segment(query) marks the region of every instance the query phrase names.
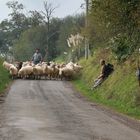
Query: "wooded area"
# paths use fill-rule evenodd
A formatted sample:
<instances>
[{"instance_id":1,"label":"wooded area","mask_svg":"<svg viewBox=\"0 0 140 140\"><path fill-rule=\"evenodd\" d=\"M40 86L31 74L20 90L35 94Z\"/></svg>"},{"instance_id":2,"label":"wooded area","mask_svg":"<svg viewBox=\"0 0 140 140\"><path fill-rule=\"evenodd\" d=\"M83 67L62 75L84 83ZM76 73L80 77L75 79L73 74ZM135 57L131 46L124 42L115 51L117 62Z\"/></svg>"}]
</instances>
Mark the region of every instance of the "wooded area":
<instances>
[{"instance_id":1,"label":"wooded area","mask_svg":"<svg viewBox=\"0 0 140 140\"><path fill-rule=\"evenodd\" d=\"M7 3L7 5L12 11L9 15L9 17L1 22L0 25L1 30L0 31L0 48L1 54L6 55L13 55L16 60L21 61L30 60L35 49L39 48L43 56L45 61L49 61L54 59L62 54L63 56L64 52L69 52L69 48L67 44L67 38L71 35L69 34L74 34L78 32L81 32L81 28L84 27L84 16L83 14L79 15L69 16L65 18L61 19L53 17L53 13L56 7L52 5L52 4L48 2L44 2L44 6L45 12L39 11L28 11L28 13L24 13L24 8L23 4L22 4L17 1L11 1Z\"/></svg>"},{"instance_id":2,"label":"wooded area","mask_svg":"<svg viewBox=\"0 0 140 140\"><path fill-rule=\"evenodd\" d=\"M107 47L111 49L118 61L123 61L127 59L133 52L138 51L140 40L140 0L90 0L88 4L88 8L89 6L87 17L83 14L68 16L62 19L53 17L53 13L57 7L53 5L47 1L44 1L44 11L29 11L26 13L24 12L25 6L17 1L9 1L7 4L8 8L11 9L11 13L9 13L9 17L0 23L0 49L1 55L12 55L17 60L21 61L30 60L35 48L40 48L41 52L43 55L45 61L53 60L61 56L62 59L69 60L76 60L80 58L78 57L84 56L84 41L77 46L71 47L68 46L67 39L72 35L76 35L78 32L83 38L87 37L89 45L90 53L92 56L93 48L102 47ZM85 18L88 22L85 28ZM80 54L80 56L77 55Z\"/></svg>"}]
</instances>

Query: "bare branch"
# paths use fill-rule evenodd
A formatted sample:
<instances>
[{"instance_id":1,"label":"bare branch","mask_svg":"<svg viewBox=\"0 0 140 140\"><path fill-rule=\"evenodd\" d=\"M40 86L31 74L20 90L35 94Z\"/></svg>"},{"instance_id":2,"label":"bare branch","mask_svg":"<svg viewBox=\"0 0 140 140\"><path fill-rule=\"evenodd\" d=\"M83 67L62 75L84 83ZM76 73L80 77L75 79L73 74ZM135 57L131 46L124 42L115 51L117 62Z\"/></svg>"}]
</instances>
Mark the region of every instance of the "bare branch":
<instances>
[{"instance_id":1,"label":"bare branch","mask_svg":"<svg viewBox=\"0 0 140 140\"><path fill-rule=\"evenodd\" d=\"M45 12L42 11L42 14L48 19L46 20L50 20L50 17L51 19L53 12L54 14L55 9L59 7L59 5L54 7L55 6L51 5L53 4L47 1L44 1L44 4Z\"/></svg>"}]
</instances>

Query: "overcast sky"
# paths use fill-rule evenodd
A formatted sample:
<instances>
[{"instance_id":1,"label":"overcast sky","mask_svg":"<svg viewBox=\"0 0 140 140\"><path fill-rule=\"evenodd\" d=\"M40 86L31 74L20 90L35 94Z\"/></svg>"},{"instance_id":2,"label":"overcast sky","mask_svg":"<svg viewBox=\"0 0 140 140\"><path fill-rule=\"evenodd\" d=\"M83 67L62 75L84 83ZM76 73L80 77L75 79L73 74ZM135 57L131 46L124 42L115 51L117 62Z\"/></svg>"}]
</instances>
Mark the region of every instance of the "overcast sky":
<instances>
[{"instance_id":1,"label":"overcast sky","mask_svg":"<svg viewBox=\"0 0 140 140\"><path fill-rule=\"evenodd\" d=\"M49 2L53 3L54 6L60 5L59 6L55 11L54 16L56 17L60 17L60 18L64 17L68 15L75 15L73 14L82 13L80 12L84 11L80 6L80 5L86 2L83 0L48 0ZM32 10L37 10L39 11L44 10L43 3L44 0L17 0L24 5L27 11ZM12 0L0 0L0 21L1 21L6 18L8 17L8 13L10 12L6 5L7 2Z\"/></svg>"}]
</instances>

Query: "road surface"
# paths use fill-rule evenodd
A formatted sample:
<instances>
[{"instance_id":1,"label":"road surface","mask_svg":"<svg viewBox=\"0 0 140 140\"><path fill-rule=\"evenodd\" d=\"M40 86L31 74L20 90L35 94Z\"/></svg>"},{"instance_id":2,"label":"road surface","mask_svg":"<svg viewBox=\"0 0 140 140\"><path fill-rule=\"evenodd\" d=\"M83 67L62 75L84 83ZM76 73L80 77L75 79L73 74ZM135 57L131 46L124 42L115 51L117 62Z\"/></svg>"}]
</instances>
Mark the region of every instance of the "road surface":
<instances>
[{"instance_id":1,"label":"road surface","mask_svg":"<svg viewBox=\"0 0 140 140\"><path fill-rule=\"evenodd\" d=\"M128 125L124 123L127 122L129 124L129 120L126 120L115 115L112 115L103 109L101 109L94 104L79 96L70 83L65 81L51 81L39 80L35 81L29 80L16 80L11 87L7 96L3 100L5 101L0 101L0 140L140 140L140 129L139 124L135 129L133 125Z\"/></svg>"}]
</instances>

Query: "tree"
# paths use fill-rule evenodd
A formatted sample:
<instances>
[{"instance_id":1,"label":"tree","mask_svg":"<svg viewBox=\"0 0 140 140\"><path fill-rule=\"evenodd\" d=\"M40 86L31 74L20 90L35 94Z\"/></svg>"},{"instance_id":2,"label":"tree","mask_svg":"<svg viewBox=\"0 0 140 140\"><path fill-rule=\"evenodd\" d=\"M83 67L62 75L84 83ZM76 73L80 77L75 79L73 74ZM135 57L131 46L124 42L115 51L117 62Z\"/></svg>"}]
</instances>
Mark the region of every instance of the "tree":
<instances>
[{"instance_id":1,"label":"tree","mask_svg":"<svg viewBox=\"0 0 140 140\"><path fill-rule=\"evenodd\" d=\"M3 20L0 24L0 30L1 28L0 33L0 52L3 53L7 53L9 51L9 47L13 46L12 45L12 38L13 40L12 35L10 29L11 25L12 24L7 21L9 20Z\"/></svg>"},{"instance_id":2,"label":"tree","mask_svg":"<svg viewBox=\"0 0 140 140\"><path fill-rule=\"evenodd\" d=\"M44 24L44 20L45 18L42 14L42 13L35 10L33 11L29 11L29 12L31 15L29 18L31 26L39 26L43 24Z\"/></svg>"},{"instance_id":3,"label":"tree","mask_svg":"<svg viewBox=\"0 0 140 140\"><path fill-rule=\"evenodd\" d=\"M78 15L72 16L68 16L63 19L62 18L62 22L60 28L60 32L59 39L57 43L57 50L59 55L63 54L61 55L63 55L64 52L69 52L70 50L69 46L68 48L67 40L71 34L75 34L80 33L82 32L82 28L84 28L84 22L85 24L84 15L82 14Z\"/></svg>"},{"instance_id":4,"label":"tree","mask_svg":"<svg viewBox=\"0 0 140 140\"><path fill-rule=\"evenodd\" d=\"M39 12L35 10L33 11L29 11L27 15L26 16L23 10L24 10L24 6L17 1L11 1L7 3L7 6L12 10L10 14L8 19L4 20L0 23L0 50L3 51L9 51L9 47L11 49L10 50L17 60L21 61L30 60L31 57L35 49L36 48L40 48L41 52L45 58L47 57L47 59L43 59L49 61L64 53L64 51L68 51L69 49L67 45L67 41L66 41L70 34L75 34L80 33L82 29L80 28L84 27L84 16L82 15L70 16L63 19L53 18L53 13L57 7L55 7L50 3L46 0L44 3L45 12ZM47 51L47 55L46 54Z\"/></svg>"},{"instance_id":5,"label":"tree","mask_svg":"<svg viewBox=\"0 0 140 140\"><path fill-rule=\"evenodd\" d=\"M9 18L4 20L0 23L1 33L1 39L2 45L0 46L4 46L0 48L4 50L6 51L9 51L9 48L11 48L16 40L18 40L20 36L23 31L29 28L29 26L27 25L29 25L27 21L28 21L27 18L22 12L24 8L23 4L19 4L18 1L11 1L7 3L8 8L12 9L12 11L9 15Z\"/></svg>"},{"instance_id":6,"label":"tree","mask_svg":"<svg viewBox=\"0 0 140 140\"><path fill-rule=\"evenodd\" d=\"M26 17L23 13L24 8L23 4L18 3L18 1L11 1L7 3L8 8L11 9L12 9L12 11L9 15L10 19L9 22L10 22L12 26L11 25L10 29L12 32L13 38L14 36L17 40L19 38L22 31L28 28L28 23L26 23L27 19L26 21Z\"/></svg>"},{"instance_id":7,"label":"tree","mask_svg":"<svg viewBox=\"0 0 140 140\"><path fill-rule=\"evenodd\" d=\"M20 39L15 42L13 50L14 54L16 59L20 61L24 61L31 60L31 58L36 48L39 48L44 58L45 54L46 38L46 33L45 26L36 26L38 27L33 27L25 31L21 34Z\"/></svg>"},{"instance_id":8,"label":"tree","mask_svg":"<svg viewBox=\"0 0 140 140\"><path fill-rule=\"evenodd\" d=\"M140 1L138 0L91 0L92 4L90 8L89 21L89 25L86 29L86 33L89 37L90 41L98 44L99 47L100 45L99 44L104 44L108 42L113 38L117 37L117 39L113 42L117 44L115 45L111 45L119 48L122 47L117 45L121 44L126 44L128 45L123 45L124 47L127 46L128 51L125 51L125 55L127 56L126 52L131 52L132 55L132 53L138 46L139 41L140 37L140 22L139 24L140 18L139 14L140 12ZM131 53L127 54L130 55L130 54ZM125 42L128 41L127 43ZM122 49L125 50L127 49Z\"/></svg>"},{"instance_id":9,"label":"tree","mask_svg":"<svg viewBox=\"0 0 140 140\"><path fill-rule=\"evenodd\" d=\"M57 42L59 38L60 33L60 29L62 21L61 20L57 18L52 18L54 19L51 19L50 27L49 38L48 37L50 47L48 48L49 54L48 59L51 60L57 57L58 54L57 49Z\"/></svg>"},{"instance_id":10,"label":"tree","mask_svg":"<svg viewBox=\"0 0 140 140\"><path fill-rule=\"evenodd\" d=\"M25 17L24 11L23 13L24 8L23 4L22 4L17 1L11 1L7 3L8 8L12 10L10 14L9 13L9 18L4 20L0 23L1 33L1 45L0 49L2 50L9 51L9 46L10 48L13 47L15 43L16 44L21 37L22 33L29 29L36 26L36 27L44 25L44 16L39 12L35 10L36 11L29 11L28 18L26 15Z\"/></svg>"},{"instance_id":11,"label":"tree","mask_svg":"<svg viewBox=\"0 0 140 140\"><path fill-rule=\"evenodd\" d=\"M43 14L47 20L45 23L46 23L47 27L47 33L48 31L47 37L47 41L46 54L48 61L50 58L49 59L50 55L49 57L50 53L50 49L51 51L50 46L49 40L50 32L50 22L54 12L57 7L55 7L52 5L53 4L47 1L44 1L44 6L45 12L42 11Z\"/></svg>"}]
</instances>

